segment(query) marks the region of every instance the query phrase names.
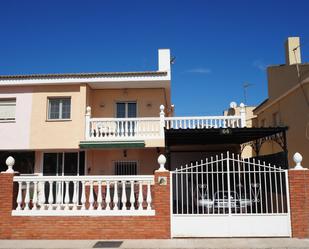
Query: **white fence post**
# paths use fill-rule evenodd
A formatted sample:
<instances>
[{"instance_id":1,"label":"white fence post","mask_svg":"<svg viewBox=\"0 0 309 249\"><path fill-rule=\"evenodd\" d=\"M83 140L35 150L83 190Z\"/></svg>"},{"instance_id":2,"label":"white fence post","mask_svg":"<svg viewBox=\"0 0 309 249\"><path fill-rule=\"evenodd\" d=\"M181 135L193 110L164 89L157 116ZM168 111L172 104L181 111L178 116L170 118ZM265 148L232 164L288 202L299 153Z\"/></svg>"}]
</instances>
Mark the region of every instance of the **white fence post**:
<instances>
[{"instance_id":1,"label":"white fence post","mask_svg":"<svg viewBox=\"0 0 309 249\"><path fill-rule=\"evenodd\" d=\"M240 105L240 110L241 122L240 126L241 124L241 128L247 127L246 126L246 113L245 106L242 102Z\"/></svg>"},{"instance_id":2,"label":"white fence post","mask_svg":"<svg viewBox=\"0 0 309 249\"><path fill-rule=\"evenodd\" d=\"M90 133L91 135L90 126L91 110L91 108L89 105L86 109L85 120L85 139L88 140L90 139Z\"/></svg>"},{"instance_id":3,"label":"white fence post","mask_svg":"<svg viewBox=\"0 0 309 249\"><path fill-rule=\"evenodd\" d=\"M160 105L160 137L164 138L164 134L165 120L164 105Z\"/></svg>"}]
</instances>

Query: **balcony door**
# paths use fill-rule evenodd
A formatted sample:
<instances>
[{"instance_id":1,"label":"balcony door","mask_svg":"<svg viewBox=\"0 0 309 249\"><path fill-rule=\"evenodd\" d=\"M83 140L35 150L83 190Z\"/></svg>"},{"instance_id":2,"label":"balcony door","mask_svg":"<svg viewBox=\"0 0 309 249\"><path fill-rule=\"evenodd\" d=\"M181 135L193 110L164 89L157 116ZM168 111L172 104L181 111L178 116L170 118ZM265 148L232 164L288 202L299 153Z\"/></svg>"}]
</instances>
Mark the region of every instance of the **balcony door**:
<instances>
[{"instance_id":1,"label":"balcony door","mask_svg":"<svg viewBox=\"0 0 309 249\"><path fill-rule=\"evenodd\" d=\"M116 118L136 118L137 116L137 103L135 102L117 102L116 105ZM125 121L120 121L116 126L118 130L117 133L121 136L134 136L136 132L136 121L124 120Z\"/></svg>"}]
</instances>

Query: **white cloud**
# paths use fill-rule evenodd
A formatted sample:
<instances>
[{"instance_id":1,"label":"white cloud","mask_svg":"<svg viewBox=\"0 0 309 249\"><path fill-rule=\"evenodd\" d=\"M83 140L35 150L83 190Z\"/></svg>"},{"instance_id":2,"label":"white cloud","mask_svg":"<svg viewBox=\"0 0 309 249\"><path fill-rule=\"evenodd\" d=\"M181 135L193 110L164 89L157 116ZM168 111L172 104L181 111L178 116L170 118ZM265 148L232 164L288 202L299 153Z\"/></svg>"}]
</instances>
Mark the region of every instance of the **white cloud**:
<instances>
[{"instance_id":1,"label":"white cloud","mask_svg":"<svg viewBox=\"0 0 309 249\"><path fill-rule=\"evenodd\" d=\"M261 60L256 60L253 62L253 66L261 71L265 71L267 67L267 65Z\"/></svg>"},{"instance_id":2,"label":"white cloud","mask_svg":"<svg viewBox=\"0 0 309 249\"><path fill-rule=\"evenodd\" d=\"M190 73L205 74L210 74L211 72L212 71L208 68L194 68L192 69L186 70L185 73Z\"/></svg>"}]
</instances>

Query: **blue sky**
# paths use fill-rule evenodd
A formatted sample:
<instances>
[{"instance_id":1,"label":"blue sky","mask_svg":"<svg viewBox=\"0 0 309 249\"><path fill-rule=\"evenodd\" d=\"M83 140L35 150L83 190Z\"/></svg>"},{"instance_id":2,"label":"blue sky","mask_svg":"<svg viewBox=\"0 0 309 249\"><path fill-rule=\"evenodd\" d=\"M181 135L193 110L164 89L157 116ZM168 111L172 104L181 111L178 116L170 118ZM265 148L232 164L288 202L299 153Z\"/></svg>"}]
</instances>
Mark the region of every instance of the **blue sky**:
<instances>
[{"instance_id":1,"label":"blue sky","mask_svg":"<svg viewBox=\"0 0 309 249\"><path fill-rule=\"evenodd\" d=\"M177 60L172 69L172 101L175 105L177 115L213 115L222 113L232 100L238 103L243 101L243 82L253 84L247 91L247 105L257 105L267 97L267 80L265 68L269 65L284 64L284 42L288 36L301 36L303 62L309 61L309 22L308 17L309 1L248 1L237 0L233 1L196 1L167 1L77 1L53 0L35 1L0 1L0 74L60 73L71 72L126 71L157 70L157 48L170 48Z\"/></svg>"}]
</instances>

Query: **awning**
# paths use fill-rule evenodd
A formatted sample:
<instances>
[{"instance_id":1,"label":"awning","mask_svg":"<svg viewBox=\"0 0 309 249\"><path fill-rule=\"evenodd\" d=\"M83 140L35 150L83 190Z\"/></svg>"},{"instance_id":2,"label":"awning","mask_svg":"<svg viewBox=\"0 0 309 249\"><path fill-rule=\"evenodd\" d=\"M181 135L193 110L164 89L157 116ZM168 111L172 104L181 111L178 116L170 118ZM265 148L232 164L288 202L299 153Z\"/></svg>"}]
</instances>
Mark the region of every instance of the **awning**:
<instances>
[{"instance_id":1,"label":"awning","mask_svg":"<svg viewBox=\"0 0 309 249\"><path fill-rule=\"evenodd\" d=\"M165 140L167 146L178 145L192 145L223 144L241 144L277 134L287 131L287 127L270 127L268 128L221 128L199 129L169 129L165 130Z\"/></svg>"},{"instance_id":2,"label":"awning","mask_svg":"<svg viewBox=\"0 0 309 249\"><path fill-rule=\"evenodd\" d=\"M136 140L134 141L81 141L79 145L80 148L85 149L100 149L119 148L144 148L145 146L145 142L141 140Z\"/></svg>"}]
</instances>

